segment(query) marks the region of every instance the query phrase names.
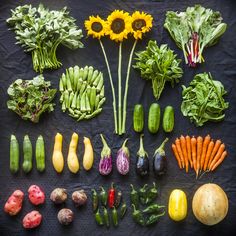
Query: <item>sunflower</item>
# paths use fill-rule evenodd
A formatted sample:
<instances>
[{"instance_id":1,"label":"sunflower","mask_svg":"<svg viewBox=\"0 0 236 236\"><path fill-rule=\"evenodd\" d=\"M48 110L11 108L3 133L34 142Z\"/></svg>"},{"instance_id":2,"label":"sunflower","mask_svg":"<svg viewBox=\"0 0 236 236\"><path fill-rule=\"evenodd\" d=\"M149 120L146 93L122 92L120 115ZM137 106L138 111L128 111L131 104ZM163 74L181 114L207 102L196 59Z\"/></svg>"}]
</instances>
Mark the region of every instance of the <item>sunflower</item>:
<instances>
[{"instance_id":1,"label":"sunflower","mask_svg":"<svg viewBox=\"0 0 236 236\"><path fill-rule=\"evenodd\" d=\"M90 16L88 21L87 19L84 24L87 31L88 31L87 34L93 36L93 38L95 38L99 39L105 35L106 29L106 21L105 21L98 16Z\"/></svg>"},{"instance_id":2,"label":"sunflower","mask_svg":"<svg viewBox=\"0 0 236 236\"><path fill-rule=\"evenodd\" d=\"M115 40L117 42L121 42L125 39L126 39L128 35L131 31L131 26L130 22L131 18L129 14L130 13L125 12L122 10L115 10L108 16L107 21L107 30L106 34L109 35L111 40Z\"/></svg>"},{"instance_id":3,"label":"sunflower","mask_svg":"<svg viewBox=\"0 0 236 236\"><path fill-rule=\"evenodd\" d=\"M152 25L153 17L150 15L143 12L136 11L132 14L131 19L131 32L136 40L141 39L143 34L150 31L152 27Z\"/></svg>"}]
</instances>

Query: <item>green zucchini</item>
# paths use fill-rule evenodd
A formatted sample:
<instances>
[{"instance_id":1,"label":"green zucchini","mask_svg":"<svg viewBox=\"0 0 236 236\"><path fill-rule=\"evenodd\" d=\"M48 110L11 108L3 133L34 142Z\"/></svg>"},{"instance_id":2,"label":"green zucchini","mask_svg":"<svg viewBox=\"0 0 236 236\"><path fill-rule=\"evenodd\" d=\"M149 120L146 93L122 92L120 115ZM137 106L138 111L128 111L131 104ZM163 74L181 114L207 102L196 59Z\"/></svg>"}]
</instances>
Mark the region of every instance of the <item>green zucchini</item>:
<instances>
[{"instance_id":1,"label":"green zucchini","mask_svg":"<svg viewBox=\"0 0 236 236\"><path fill-rule=\"evenodd\" d=\"M39 172L43 172L45 169L45 153L44 140L42 136L43 135L40 135L37 140L36 143L35 153L36 163L36 167Z\"/></svg>"},{"instance_id":2,"label":"green zucchini","mask_svg":"<svg viewBox=\"0 0 236 236\"><path fill-rule=\"evenodd\" d=\"M174 108L171 106L167 106L164 111L162 126L163 126L163 130L168 133L173 131L174 126L174 119L175 121L174 114Z\"/></svg>"},{"instance_id":3,"label":"green zucchini","mask_svg":"<svg viewBox=\"0 0 236 236\"><path fill-rule=\"evenodd\" d=\"M140 104L136 104L134 108L133 117L133 128L135 132L142 132L144 125L144 113L143 106Z\"/></svg>"},{"instance_id":4,"label":"green zucchini","mask_svg":"<svg viewBox=\"0 0 236 236\"><path fill-rule=\"evenodd\" d=\"M159 131L160 121L160 108L159 104L155 103L152 103L149 109L148 120L148 128L149 132L153 134L157 133L158 129Z\"/></svg>"},{"instance_id":5,"label":"green zucchini","mask_svg":"<svg viewBox=\"0 0 236 236\"><path fill-rule=\"evenodd\" d=\"M13 174L18 172L19 168L19 144L15 136L16 135L11 135L10 148L10 170Z\"/></svg>"},{"instance_id":6,"label":"green zucchini","mask_svg":"<svg viewBox=\"0 0 236 236\"><path fill-rule=\"evenodd\" d=\"M32 145L28 135L25 135L23 143L23 154L24 158L22 168L25 173L29 173L32 169L32 155L33 157Z\"/></svg>"}]
</instances>

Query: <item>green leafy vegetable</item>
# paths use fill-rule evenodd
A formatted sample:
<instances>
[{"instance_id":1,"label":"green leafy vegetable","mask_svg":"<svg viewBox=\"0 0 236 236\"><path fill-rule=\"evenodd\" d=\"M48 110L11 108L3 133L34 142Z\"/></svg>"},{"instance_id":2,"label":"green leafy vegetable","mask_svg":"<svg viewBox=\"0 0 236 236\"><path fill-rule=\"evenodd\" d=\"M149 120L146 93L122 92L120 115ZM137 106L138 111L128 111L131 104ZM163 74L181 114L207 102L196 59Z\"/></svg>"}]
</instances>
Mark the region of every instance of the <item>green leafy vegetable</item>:
<instances>
[{"instance_id":1,"label":"green leafy vegetable","mask_svg":"<svg viewBox=\"0 0 236 236\"><path fill-rule=\"evenodd\" d=\"M166 18L164 26L169 32L171 36L175 41L178 47L182 49L184 54L186 64L192 67L195 67L197 63L205 62L204 61L202 54L205 47L208 47L216 44L227 28L227 24L222 23L222 19L221 15L218 11L214 11L210 9L205 8L200 5L196 5L193 7L188 7L185 12L179 12L168 11L166 14Z\"/></svg>"},{"instance_id":2,"label":"green leafy vegetable","mask_svg":"<svg viewBox=\"0 0 236 236\"><path fill-rule=\"evenodd\" d=\"M7 91L10 98L7 103L8 109L12 110L18 114L22 119L26 120L30 120L36 123L38 122L41 114L45 112L50 112L54 110L54 106L55 104L51 102L55 96L57 90L49 88L51 84L50 82L44 82L44 76L40 75L30 80L24 80L18 79L13 83L9 87Z\"/></svg>"},{"instance_id":3,"label":"green leafy vegetable","mask_svg":"<svg viewBox=\"0 0 236 236\"><path fill-rule=\"evenodd\" d=\"M29 5L19 6L12 10L12 14L11 18L7 19L7 22L14 31L15 31L16 35L17 44L21 44L27 52L32 52L32 57L34 70L42 73L44 69L50 68L53 69L57 68L61 66L61 62L57 61L56 54L57 47L61 44L71 49L81 48L83 45L79 40L83 37L81 28L80 30L75 23L75 18L70 17L66 7L65 7L59 11L54 10L50 11L41 4L36 8Z\"/></svg>"},{"instance_id":4,"label":"green leafy vegetable","mask_svg":"<svg viewBox=\"0 0 236 236\"><path fill-rule=\"evenodd\" d=\"M213 121L217 122L223 120L225 116L224 110L228 108L229 104L224 100L223 96L227 93L224 88L224 87L220 81L213 80L211 74L203 73L201 74L197 74L191 82L189 87L182 86L183 88L182 94L183 100L181 106L181 110L184 116L188 116L191 122L193 122L198 126L202 126L205 122L209 121Z\"/></svg>"},{"instance_id":5,"label":"green leafy vegetable","mask_svg":"<svg viewBox=\"0 0 236 236\"><path fill-rule=\"evenodd\" d=\"M141 77L148 80L152 80L152 85L154 97L158 100L159 99L164 88L166 81L170 82L172 87L173 87L175 83L179 82L179 78L181 78L183 73L182 68L179 66L181 61L180 59L176 59L176 54L171 50L170 50L166 44L162 44L159 48L155 41L150 40L146 49L146 50L136 53L137 57L134 59L138 62L132 67L139 69L141 72Z\"/></svg>"}]
</instances>

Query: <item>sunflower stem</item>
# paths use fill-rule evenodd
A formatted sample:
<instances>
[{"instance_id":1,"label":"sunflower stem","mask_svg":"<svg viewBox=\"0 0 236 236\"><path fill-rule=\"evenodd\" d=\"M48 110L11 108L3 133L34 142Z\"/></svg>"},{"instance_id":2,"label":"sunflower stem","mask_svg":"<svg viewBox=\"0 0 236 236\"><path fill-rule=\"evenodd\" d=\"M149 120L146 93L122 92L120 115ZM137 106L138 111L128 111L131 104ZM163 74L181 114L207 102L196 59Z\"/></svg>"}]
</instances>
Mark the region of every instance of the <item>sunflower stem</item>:
<instances>
[{"instance_id":1,"label":"sunflower stem","mask_svg":"<svg viewBox=\"0 0 236 236\"><path fill-rule=\"evenodd\" d=\"M137 40L138 42L137 38L134 43L130 53L129 60L128 64L126 77L125 90L123 104L123 112L122 129L122 133L123 135L126 131L126 123L127 107L127 99L129 83L130 72L131 64L133 56L134 51L137 44Z\"/></svg>"},{"instance_id":2,"label":"sunflower stem","mask_svg":"<svg viewBox=\"0 0 236 236\"><path fill-rule=\"evenodd\" d=\"M118 132L117 121L117 117L116 102L116 98L115 93L114 86L113 82L110 68L108 60L106 54L102 41L99 39L100 46L101 46L104 57L106 64L107 68L110 81L111 88L112 92L113 102L113 113L114 119L115 131L116 135Z\"/></svg>"},{"instance_id":3,"label":"sunflower stem","mask_svg":"<svg viewBox=\"0 0 236 236\"><path fill-rule=\"evenodd\" d=\"M119 47L119 54L118 71L118 134L121 135L122 133L122 103L121 94L122 90L121 75L121 70L122 54L122 42L120 42Z\"/></svg>"}]
</instances>

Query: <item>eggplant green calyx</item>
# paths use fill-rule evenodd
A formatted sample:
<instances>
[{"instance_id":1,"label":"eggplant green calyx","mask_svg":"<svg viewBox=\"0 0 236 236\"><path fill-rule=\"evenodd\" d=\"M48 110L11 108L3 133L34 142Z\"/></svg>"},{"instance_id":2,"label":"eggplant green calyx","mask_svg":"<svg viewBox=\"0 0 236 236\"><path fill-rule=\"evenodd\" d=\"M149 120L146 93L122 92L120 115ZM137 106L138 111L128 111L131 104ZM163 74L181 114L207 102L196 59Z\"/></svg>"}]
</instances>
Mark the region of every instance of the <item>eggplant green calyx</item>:
<instances>
[{"instance_id":1,"label":"eggplant green calyx","mask_svg":"<svg viewBox=\"0 0 236 236\"><path fill-rule=\"evenodd\" d=\"M100 134L103 145L103 148L101 153L101 157L103 158L111 155L111 150L108 145L102 134Z\"/></svg>"},{"instance_id":2,"label":"eggplant green calyx","mask_svg":"<svg viewBox=\"0 0 236 236\"><path fill-rule=\"evenodd\" d=\"M143 141L143 136L145 135L141 134L140 137L140 147L138 152L137 153L138 156L141 157L148 157L148 153L144 150Z\"/></svg>"},{"instance_id":3,"label":"eggplant green calyx","mask_svg":"<svg viewBox=\"0 0 236 236\"><path fill-rule=\"evenodd\" d=\"M157 153L160 154L161 156L165 156L165 152L164 148L166 143L168 142L169 138L166 138L162 143L156 150L154 154L155 156Z\"/></svg>"}]
</instances>

